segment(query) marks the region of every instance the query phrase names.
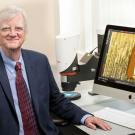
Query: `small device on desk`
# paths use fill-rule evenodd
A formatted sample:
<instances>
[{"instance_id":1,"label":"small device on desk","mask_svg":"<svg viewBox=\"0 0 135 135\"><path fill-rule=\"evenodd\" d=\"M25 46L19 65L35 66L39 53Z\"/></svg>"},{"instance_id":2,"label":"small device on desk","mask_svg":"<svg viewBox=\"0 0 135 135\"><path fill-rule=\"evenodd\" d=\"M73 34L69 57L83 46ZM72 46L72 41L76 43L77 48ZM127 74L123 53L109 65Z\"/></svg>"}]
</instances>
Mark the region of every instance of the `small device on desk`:
<instances>
[{"instance_id":1,"label":"small device on desk","mask_svg":"<svg viewBox=\"0 0 135 135\"><path fill-rule=\"evenodd\" d=\"M69 36L57 36L56 39L56 53L57 57L58 71L60 72L61 80L61 86L63 91L65 91L64 93L66 97L72 100L79 99L81 96L81 94L74 91L78 83L79 85L80 83L80 81L93 80L95 77L96 70L99 56L99 55L98 51L96 54L95 50L97 47L95 48L90 52L84 54L80 61L84 64L82 64L80 65L78 61L77 52L77 47L79 44L80 40L80 36L78 35L71 35Z\"/></svg>"},{"instance_id":2,"label":"small device on desk","mask_svg":"<svg viewBox=\"0 0 135 135\"><path fill-rule=\"evenodd\" d=\"M64 71L60 72L61 78L61 82L62 90L65 91L66 97L71 98L73 101L73 99L77 99L76 96L77 98L76 92L73 92L75 89L78 83L79 85L81 81L92 80L94 79L97 66L98 60L98 54L93 54L93 51L97 48L93 49L90 53L87 53L82 57L81 62L85 63L83 65L79 65L77 61L78 61L76 56L76 59L75 57L76 61L75 59L72 64ZM77 70L73 70L74 68L72 67L76 67L75 69ZM79 95L78 97L80 97ZM71 94L73 95L70 95Z\"/></svg>"},{"instance_id":3,"label":"small device on desk","mask_svg":"<svg viewBox=\"0 0 135 135\"><path fill-rule=\"evenodd\" d=\"M99 59L98 66L96 72L96 76L94 82L93 88L93 92L99 94L116 98L120 99L125 100L134 104L135 104L135 28L132 28L121 26L108 25L106 28L105 34L104 36L103 43ZM109 120L117 124L123 125L130 128L135 129L135 115L132 114L132 117L130 114L116 110L112 109L107 109L100 111L99 117L100 116L104 117L104 119Z\"/></svg>"}]
</instances>

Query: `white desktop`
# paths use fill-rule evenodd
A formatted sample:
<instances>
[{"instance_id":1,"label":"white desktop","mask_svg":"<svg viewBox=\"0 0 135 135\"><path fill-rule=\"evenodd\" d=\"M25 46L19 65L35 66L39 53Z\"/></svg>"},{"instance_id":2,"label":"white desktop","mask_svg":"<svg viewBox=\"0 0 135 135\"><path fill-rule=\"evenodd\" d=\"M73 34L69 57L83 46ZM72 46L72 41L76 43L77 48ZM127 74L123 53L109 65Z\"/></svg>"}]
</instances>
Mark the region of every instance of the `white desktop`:
<instances>
[{"instance_id":1,"label":"white desktop","mask_svg":"<svg viewBox=\"0 0 135 135\"><path fill-rule=\"evenodd\" d=\"M122 100L118 100L114 98L106 96L100 95L98 95L92 96L87 93L90 91L92 91L92 87L93 87L94 82L93 80L91 81L86 81L81 83L75 90L81 93L81 98L78 100L71 101L74 103L78 105L82 108L89 112L94 114L96 112L100 111L104 108L108 107L118 109L116 110L121 110L123 112L134 114L135 114L135 104L127 102L128 101ZM111 125L112 129L111 131L104 131L100 129L94 130L88 128L84 126L76 126L85 132L91 135L127 135L133 133L135 133L135 130L125 127L106 121ZM135 123L134 121L133 125Z\"/></svg>"}]
</instances>

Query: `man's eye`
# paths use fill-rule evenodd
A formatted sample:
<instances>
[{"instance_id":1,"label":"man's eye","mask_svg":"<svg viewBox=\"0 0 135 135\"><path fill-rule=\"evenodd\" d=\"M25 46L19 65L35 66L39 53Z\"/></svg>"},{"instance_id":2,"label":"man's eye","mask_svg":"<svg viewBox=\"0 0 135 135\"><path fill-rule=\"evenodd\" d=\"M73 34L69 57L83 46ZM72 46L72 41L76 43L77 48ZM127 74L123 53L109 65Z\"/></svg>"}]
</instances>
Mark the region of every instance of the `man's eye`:
<instances>
[{"instance_id":1,"label":"man's eye","mask_svg":"<svg viewBox=\"0 0 135 135\"><path fill-rule=\"evenodd\" d=\"M16 27L15 29L18 31L23 31L25 29L22 27Z\"/></svg>"},{"instance_id":2,"label":"man's eye","mask_svg":"<svg viewBox=\"0 0 135 135\"><path fill-rule=\"evenodd\" d=\"M5 31L3 32L8 31L11 29L8 27L4 27L6 28L2 28L1 31Z\"/></svg>"}]
</instances>

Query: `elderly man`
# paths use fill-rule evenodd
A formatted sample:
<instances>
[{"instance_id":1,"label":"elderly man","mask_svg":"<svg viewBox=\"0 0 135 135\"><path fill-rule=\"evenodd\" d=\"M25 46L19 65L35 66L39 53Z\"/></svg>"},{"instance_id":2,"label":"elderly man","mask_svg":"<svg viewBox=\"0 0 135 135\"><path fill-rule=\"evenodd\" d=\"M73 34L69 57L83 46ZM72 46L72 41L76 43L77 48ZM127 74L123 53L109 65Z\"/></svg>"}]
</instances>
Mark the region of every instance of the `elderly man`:
<instances>
[{"instance_id":1,"label":"elderly man","mask_svg":"<svg viewBox=\"0 0 135 135\"><path fill-rule=\"evenodd\" d=\"M95 117L77 106L73 104L60 93L58 88L53 77L51 69L46 56L40 53L29 50L26 50L21 48L25 39L26 31L26 21L25 12L20 8L13 6L0 10L0 47L1 45L0 54L0 134L3 135L60 135L59 131L53 122L50 116L50 110L56 113L62 117L74 123L79 124L83 124L90 128L95 129L97 124L102 130L111 130L111 127L100 119Z\"/></svg>"}]
</instances>

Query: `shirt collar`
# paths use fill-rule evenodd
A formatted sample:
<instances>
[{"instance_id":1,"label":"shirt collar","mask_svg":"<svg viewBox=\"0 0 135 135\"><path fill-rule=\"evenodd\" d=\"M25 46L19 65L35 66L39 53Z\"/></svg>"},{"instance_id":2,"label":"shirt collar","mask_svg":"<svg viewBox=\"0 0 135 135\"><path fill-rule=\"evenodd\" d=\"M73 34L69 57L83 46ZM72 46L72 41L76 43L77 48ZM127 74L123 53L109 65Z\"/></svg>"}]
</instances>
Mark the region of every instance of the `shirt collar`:
<instances>
[{"instance_id":1,"label":"shirt collar","mask_svg":"<svg viewBox=\"0 0 135 135\"><path fill-rule=\"evenodd\" d=\"M7 66L13 74L14 70L15 72L15 69L16 61L13 60L6 56L3 50L1 49L0 48L1 55L3 59L5 66ZM22 64L22 69L23 71L23 66L24 68L23 63L22 52L18 61L19 62Z\"/></svg>"}]
</instances>

